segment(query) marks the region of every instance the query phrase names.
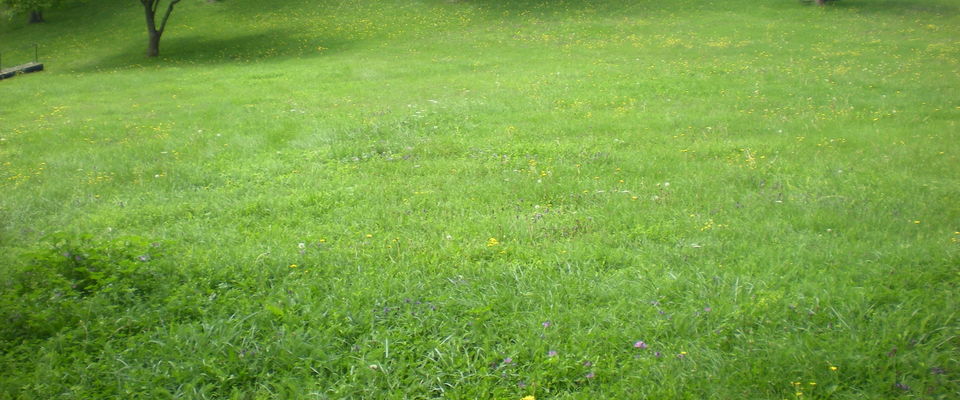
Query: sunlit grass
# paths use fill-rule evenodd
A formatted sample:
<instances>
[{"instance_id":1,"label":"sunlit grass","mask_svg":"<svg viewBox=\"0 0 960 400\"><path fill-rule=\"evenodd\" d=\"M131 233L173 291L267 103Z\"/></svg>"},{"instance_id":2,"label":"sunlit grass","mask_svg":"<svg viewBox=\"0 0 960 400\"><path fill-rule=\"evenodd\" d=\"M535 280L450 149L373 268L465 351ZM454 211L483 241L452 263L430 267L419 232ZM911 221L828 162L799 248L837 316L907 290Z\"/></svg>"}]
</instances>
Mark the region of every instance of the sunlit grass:
<instances>
[{"instance_id":1,"label":"sunlit grass","mask_svg":"<svg viewBox=\"0 0 960 400\"><path fill-rule=\"evenodd\" d=\"M142 58L146 40L136 5L118 2L48 12L45 26L0 23L0 47L40 42L47 71L0 82L0 260L3 264L0 398L523 398L888 398L893 397L948 398L958 395L957 293L960 229L958 7L948 1L841 1L823 10L788 0L730 4L705 1L647 2L352 1L280 3L232 1L184 3L174 15L157 61Z\"/></svg>"}]
</instances>

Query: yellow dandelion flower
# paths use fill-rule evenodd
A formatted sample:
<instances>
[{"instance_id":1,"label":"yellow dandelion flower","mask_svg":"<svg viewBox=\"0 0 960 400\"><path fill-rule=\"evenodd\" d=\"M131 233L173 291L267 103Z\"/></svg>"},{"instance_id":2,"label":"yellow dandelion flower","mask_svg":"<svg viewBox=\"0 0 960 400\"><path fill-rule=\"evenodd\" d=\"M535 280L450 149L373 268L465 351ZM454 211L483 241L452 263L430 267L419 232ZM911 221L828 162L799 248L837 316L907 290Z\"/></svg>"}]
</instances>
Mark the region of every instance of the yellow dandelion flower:
<instances>
[{"instance_id":1,"label":"yellow dandelion flower","mask_svg":"<svg viewBox=\"0 0 960 400\"><path fill-rule=\"evenodd\" d=\"M520 400L535 400L535 396L531 395L529 395L524 397Z\"/></svg>"},{"instance_id":2,"label":"yellow dandelion flower","mask_svg":"<svg viewBox=\"0 0 960 400\"><path fill-rule=\"evenodd\" d=\"M838 369L839 368L835 366L831 366L828 368L832 371L837 371Z\"/></svg>"},{"instance_id":3,"label":"yellow dandelion flower","mask_svg":"<svg viewBox=\"0 0 960 400\"><path fill-rule=\"evenodd\" d=\"M296 264L293 264L289 265L289 268L296 268L299 266Z\"/></svg>"}]
</instances>

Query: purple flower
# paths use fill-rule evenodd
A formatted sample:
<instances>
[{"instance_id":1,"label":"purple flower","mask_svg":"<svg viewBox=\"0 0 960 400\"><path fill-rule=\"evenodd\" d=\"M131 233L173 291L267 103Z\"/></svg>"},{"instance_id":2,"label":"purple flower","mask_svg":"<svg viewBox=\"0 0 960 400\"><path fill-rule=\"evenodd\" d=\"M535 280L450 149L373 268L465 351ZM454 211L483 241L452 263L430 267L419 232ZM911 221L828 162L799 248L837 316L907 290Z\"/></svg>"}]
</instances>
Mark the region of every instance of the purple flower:
<instances>
[{"instance_id":1,"label":"purple flower","mask_svg":"<svg viewBox=\"0 0 960 400\"><path fill-rule=\"evenodd\" d=\"M144 262L149 261L150 257L147 255L142 255L138 257L139 261Z\"/></svg>"},{"instance_id":2,"label":"purple flower","mask_svg":"<svg viewBox=\"0 0 960 400\"><path fill-rule=\"evenodd\" d=\"M557 356L558 352L554 350L550 350L548 353L548 357L553 357Z\"/></svg>"},{"instance_id":3,"label":"purple flower","mask_svg":"<svg viewBox=\"0 0 960 400\"><path fill-rule=\"evenodd\" d=\"M662 353L658 351L656 351L655 353L654 351L654 356L658 358L661 357L662 357Z\"/></svg>"},{"instance_id":4,"label":"purple flower","mask_svg":"<svg viewBox=\"0 0 960 400\"><path fill-rule=\"evenodd\" d=\"M643 341L638 341L634 343L633 347L641 349L645 349L649 346Z\"/></svg>"},{"instance_id":5,"label":"purple flower","mask_svg":"<svg viewBox=\"0 0 960 400\"><path fill-rule=\"evenodd\" d=\"M528 385L524 382L519 382L517 385L518 387L522 389L522 388L526 388L527 386Z\"/></svg>"},{"instance_id":6,"label":"purple flower","mask_svg":"<svg viewBox=\"0 0 960 400\"><path fill-rule=\"evenodd\" d=\"M588 372L585 376L587 379L591 379L595 378L595 373L591 371L592 372Z\"/></svg>"},{"instance_id":7,"label":"purple flower","mask_svg":"<svg viewBox=\"0 0 960 400\"><path fill-rule=\"evenodd\" d=\"M708 306L703 309L705 313L706 312L711 312L712 310L712 308Z\"/></svg>"},{"instance_id":8,"label":"purple flower","mask_svg":"<svg viewBox=\"0 0 960 400\"><path fill-rule=\"evenodd\" d=\"M509 364L513 362L513 359L510 357L506 357L508 358L504 358L502 362L504 364Z\"/></svg>"},{"instance_id":9,"label":"purple flower","mask_svg":"<svg viewBox=\"0 0 960 400\"><path fill-rule=\"evenodd\" d=\"M550 327L552 325L550 321L544 321L542 324L543 327L546 328Z\"/></svg>"},{"instance_id":10,"label":"purple flower","mask_svg":"<svg viewBox=\"0 0 960 400\"><path fill-rule=\"evenodd\" d=\"M583 366L588 367L590 367L594 364L590 361L584 361Z\"/></svg>"},{"instance_id":11,"label":"purple flower","mask_svg":"<svg viewBox=\"0 0 960 400\"><path fill-rule=\"evenodd\" d=\"M895 387L903 391L909 391L912 389L908 385L898 382L895 385Z\"/></svg>"}]
</instances>

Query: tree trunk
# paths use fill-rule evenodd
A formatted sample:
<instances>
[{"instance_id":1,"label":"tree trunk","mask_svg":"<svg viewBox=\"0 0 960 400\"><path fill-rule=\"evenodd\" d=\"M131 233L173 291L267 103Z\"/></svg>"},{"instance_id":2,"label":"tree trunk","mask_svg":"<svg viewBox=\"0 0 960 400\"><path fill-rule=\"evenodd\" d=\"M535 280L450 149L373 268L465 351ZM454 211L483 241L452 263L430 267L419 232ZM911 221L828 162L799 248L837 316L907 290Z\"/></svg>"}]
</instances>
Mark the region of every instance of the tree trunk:
<instances>
[{"instance_id":1,"label":"tree trunk","mask_svg":"<svg viewBox=\"0 0 960 400\"><path fill-rule=\"evenodd\" d=\"M145 20L149 38L148 48L146 53L147 57L155 57L159 55L159 45L160 39L165 30L166 25L173 10L175 5L182 0L170 0L167 4L166 11L162 14L159 25L157 24L156 13L160 0L140 0L145 12Z\"/></svg>"},{"instance_id":2,"label":"tree trunk","mask_svg":"<svg viewBox=\"0 0 960 400\"><path fill-rule=\"evenodd\" d=\"M41 23L45 22L44 18L43 17L42 10L36 9L38 10L33 10L30 12L30 16L29 23L33 24L34 23Z\"/></svg>"},{"instance_id":3,"label":"tree trunk","mask_svg":"<svg viewBox=\"0 0 960 400\"><path fill-rule=\"evenodd\" d=\"M159 55L159 48L161 33L156 31L149 31L149 39L148 48L146 53L147 57L155 57Z\"/></svg>"},{"instance_id":4,"label":"tree trunk","mask_svg":"<svg viewBox=\"0 0 960 400\"><path fill-rule=\"evenodd\" d=\"M144 3L146 24L148 33L148 48L146 54L147 57L157 57L159 54L159 44L162 31L159 31L156 27L155 18L155 14L151 7L148 3Z\"/></svg>"}]
</instances>

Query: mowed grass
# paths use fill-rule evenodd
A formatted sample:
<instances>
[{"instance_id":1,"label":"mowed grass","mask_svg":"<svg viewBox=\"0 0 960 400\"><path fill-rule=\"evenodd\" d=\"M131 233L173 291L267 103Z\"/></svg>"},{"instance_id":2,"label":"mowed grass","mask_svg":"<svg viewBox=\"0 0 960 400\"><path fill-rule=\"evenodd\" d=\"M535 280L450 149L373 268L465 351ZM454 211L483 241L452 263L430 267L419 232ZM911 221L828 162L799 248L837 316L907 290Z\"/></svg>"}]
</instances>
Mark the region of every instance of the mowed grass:
<instances>
[{"instance_id":1,"label":"mowed grass","mask_svg":"<svg viewBox=\"0 0 960 400\"><path fill-rule=\"evenodd\" d=\"M960 395L958 300L960 277L960 5L948 0L843 0L823 9L792 1L383 1L183 2L174 13L156 61L142 57L147 42L138 3L115 0L47 12L47 24L26 26L20 19L0 22L0 52L29 59L29 45L38 41L46 71L0 82L0 398L338 398L567 399L624 398L756 399L955 398Z\"/></svg>"}]
</instances>

